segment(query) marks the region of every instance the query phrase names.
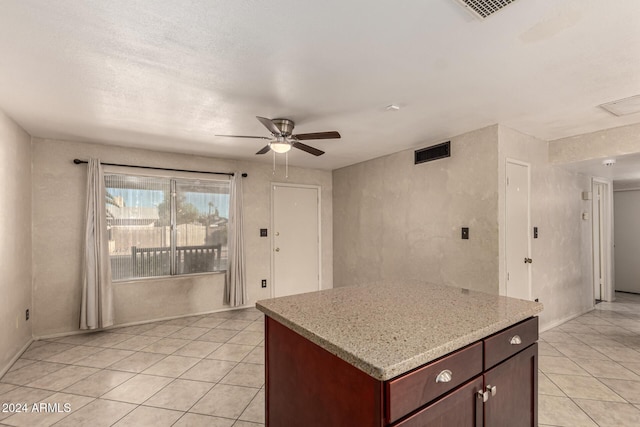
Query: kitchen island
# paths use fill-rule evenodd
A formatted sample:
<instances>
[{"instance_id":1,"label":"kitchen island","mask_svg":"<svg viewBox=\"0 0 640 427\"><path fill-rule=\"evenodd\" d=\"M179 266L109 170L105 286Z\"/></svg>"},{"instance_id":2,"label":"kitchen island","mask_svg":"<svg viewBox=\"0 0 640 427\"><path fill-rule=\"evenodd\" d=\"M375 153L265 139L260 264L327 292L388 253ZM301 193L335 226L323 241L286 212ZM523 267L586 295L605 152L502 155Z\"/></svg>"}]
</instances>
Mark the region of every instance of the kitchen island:
<instances>
[{"instance_id":1,"label":"kitchen island","mask_svg":"<svg viewBox=\"0 0 640 427\"><path fill-rule=\"evenodd\" d=\"M427 283L413 283L347 287L260 301L255 306L265 313L266 403L266 423L271 426L333 426L508 425L537 425L537 350L538 326L536 314L542 311L542 304Z\"/></svg>"}]
</instances>

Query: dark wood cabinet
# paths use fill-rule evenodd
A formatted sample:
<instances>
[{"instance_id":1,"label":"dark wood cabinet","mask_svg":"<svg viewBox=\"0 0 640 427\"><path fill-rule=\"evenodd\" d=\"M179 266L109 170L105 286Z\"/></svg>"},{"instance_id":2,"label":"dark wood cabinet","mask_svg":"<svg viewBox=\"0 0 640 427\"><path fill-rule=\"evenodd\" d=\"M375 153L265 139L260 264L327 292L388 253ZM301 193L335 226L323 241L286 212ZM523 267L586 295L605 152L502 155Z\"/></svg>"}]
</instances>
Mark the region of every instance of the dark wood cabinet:
<instances>
[{"instance_id":1,"label":"dark wood cabinet","mask_svg":"<svg viewBox=\"0 0 640 427\"><path fill-rule=\"evenodd\" d=\"M440 427L463 426L471 426L480 427L482 422L482 399L477 397L477 393L483 389L483 382L482 377L477 377L461 387L430 404L416 413L408 417L393 425L395 427Z\"/></svg>"},{"instance_id":2,"label":"dark wood cabinet","mask_svg":"<svg viewBox=\"0 0 640 427\"><path fill-rule=\"evenodd\" d=\"M485 390L487 386L496 387L496 393L488 398L484 405L484 411L485 427L537 427L537 405L538 385L537 381L538 359L538 345L535 343L488 371L484 374Z\"/></svg>"},{"instance_id":3,"label":"dark wood cabinet","mask_svg":"<svg viewBox=\"0 0 640 427\"><path fill-rule=\"evenodd\" d=\"M266 393L266 425L271 427L306 426L359 426L446 427L450 426L489 427L537 427L538 320L535 316L418 368L387 381L381 381L376 379L267 316L265 321Z\"/></svg>"},{"instance_id":4,"label":"dark wood cabinet","mask_svg":"<svg viewBox=\"0 0 640 427\"><path fill-rule=\"evenodd\" d=\"M481 342L477 342L442 358L394 379L385 382L385 391L386 423L393 423L406 415L445 394L482 373L483 346ZM449 372L449 378L445 381L439 381L437 377L444 372Z\"/></svg>"}]
</instances>

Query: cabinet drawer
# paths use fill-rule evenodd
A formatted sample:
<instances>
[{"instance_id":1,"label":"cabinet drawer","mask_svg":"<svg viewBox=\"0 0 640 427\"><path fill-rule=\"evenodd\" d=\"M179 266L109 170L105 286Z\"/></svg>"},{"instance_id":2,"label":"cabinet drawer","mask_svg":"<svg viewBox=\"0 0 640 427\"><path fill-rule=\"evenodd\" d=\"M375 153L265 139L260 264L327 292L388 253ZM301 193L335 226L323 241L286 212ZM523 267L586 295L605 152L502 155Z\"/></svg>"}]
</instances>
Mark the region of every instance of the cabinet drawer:
<instances>
[{"instance_id":1,"label":"cabinet drawer","mask_svg":"<svg viewBox=\"0 0 640 427\"><path fill-rule=\"evenodd\" d=\"M538 317L532 317L493 335L484 339L484 369L486 370L494 366L529 346L538 340Z\"/></svg>"},{"instance_id":2,"label":"cabinet drawer","mask_svg":"<svg viewBox=\"0 0 640 427\"><path fill-rule=\"evenodd\" d=\"M416 413L402 420L392 427L420 427L436 425L441 426L474 426L481 427L482 423L482 399L478 400L475 394L483 389L483 381L482 377L478 377L441 399L435 402Z\"/></svg>"},{"instance_id":3,"label":"cabinet drawer","mask_svg":"<svg viewBox=\"0 0 640 427\"><path fill-rule=\"evenodd\" d=\"M392 423L472 378L482 372L482 342L477 342L417 369L385 383L385 406L386 422ZM445 371L450 371L450 378L446 381L436 381L437 377Z\"/></svg>"}]
</instances>

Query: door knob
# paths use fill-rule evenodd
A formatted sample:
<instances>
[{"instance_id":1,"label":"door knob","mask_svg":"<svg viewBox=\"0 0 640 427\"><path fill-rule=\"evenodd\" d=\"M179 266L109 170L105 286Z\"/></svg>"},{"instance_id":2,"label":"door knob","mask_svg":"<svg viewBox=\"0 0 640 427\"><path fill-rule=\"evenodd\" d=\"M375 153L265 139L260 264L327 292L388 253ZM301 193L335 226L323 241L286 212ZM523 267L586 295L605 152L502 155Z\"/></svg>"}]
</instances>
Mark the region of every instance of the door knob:
<instances>
[{"instance_id":1,"label":"door knob","mask_svg":"<svg viewBox=\"0 0 640 427\"><path fill-rule=\"evenodd\" d=\"M532 263L532 259L530 258L525 257L524 260L525 265L527 263L531 264Z\"/></svg>"},{"instance_id":2,"label":"door knob","mask_svg":"<svg viewBox=\"0 0 640 427\"><path fill-rule=\"evenodd\" d=\"M280 250L280 248L275 248L275 250L274 248L275 252L279 252Z\"/></svg>"}]
</instances>

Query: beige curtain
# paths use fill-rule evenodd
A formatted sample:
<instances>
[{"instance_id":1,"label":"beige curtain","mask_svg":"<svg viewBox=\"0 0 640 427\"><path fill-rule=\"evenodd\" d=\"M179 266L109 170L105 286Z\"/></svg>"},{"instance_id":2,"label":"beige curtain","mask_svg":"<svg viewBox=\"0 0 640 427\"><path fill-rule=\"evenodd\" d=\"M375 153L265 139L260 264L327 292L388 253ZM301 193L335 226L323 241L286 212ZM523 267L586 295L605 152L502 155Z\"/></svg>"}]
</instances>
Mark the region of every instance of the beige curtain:
<instances>
[{"instance_id":1,"label":"beige curtain","mask_svg":"<svg viewBox=\"0 0 640 427\"><path fill-rule=\"evenodd\" d=\"M106 193L104 177L99 159L89 159L87 170L87 191L84 260L82 281L83 285L80 325L80 329L99 329L113 325L114 314L109 253L108 252L108 235L106 221Z\"/></svg>"},{"instance_id":2,"label":"beige curtain","mask_svg":"<svg viewBox=\"0 0 640 427\"><path fill-rule=\"evenodd\" d=\"M225 283L225 302L233 307L244 305L247 301L246 280L244 250L243 211L243 195L242 176L241 172L237 172L231 177L230 188L229 220L228 259L228 264Z\"/></svg>"}]
</instances>

